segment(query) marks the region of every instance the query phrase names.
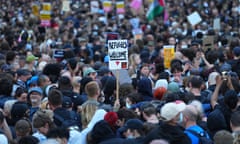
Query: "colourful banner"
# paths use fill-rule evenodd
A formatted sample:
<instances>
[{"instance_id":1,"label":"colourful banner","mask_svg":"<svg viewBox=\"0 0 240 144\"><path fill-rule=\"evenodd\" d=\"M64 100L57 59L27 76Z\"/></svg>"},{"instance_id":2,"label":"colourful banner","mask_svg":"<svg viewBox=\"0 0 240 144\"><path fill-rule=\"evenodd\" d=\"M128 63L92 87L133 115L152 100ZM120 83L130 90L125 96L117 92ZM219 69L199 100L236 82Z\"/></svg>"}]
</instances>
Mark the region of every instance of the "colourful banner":
<instances>
[{"instance_id":1,"label":"colourful banner","mask_svg":"<svg viewBox=\"0 0 240 144\"><path fill-rule=\"evenodd\" d=\"M120 14L125 13L125 8L124 1L120 1L122 2L116 2L117 13Z\"/></svg>"},{"instance_id":2,"label":"colourful banner","mask_svg":"<svg viewBox=\"0 0 240 144\"><path fill-rule=\"evenodd\" d=\"M50 13L46 12L41 12L40 17L41 20L50 20L51 18L51 17Z\"/></svg>"},{"instance_id":3,"label":"colourful banner","mask_svg":"<svg viewBox=\"0 0 240 144\"><path fill-rule=\"evenodd\" d=\"M40 12L40 16L41 24L40 25L45 27L50 26L51 26L51 21L50 23L51 17L51 3L42 3L42 10Z\"/></svg>"},{"instance_id":4,"label":"colourful banner","mask_svg":"<svg viewBox=\"0 0 240 144\"><path fill-rule=\"evenodd\" d=\"M104 1L103 4L103 8L105 12L110 12L112 9L112 2L110 1Z\"/></svg>"}]
</instances>

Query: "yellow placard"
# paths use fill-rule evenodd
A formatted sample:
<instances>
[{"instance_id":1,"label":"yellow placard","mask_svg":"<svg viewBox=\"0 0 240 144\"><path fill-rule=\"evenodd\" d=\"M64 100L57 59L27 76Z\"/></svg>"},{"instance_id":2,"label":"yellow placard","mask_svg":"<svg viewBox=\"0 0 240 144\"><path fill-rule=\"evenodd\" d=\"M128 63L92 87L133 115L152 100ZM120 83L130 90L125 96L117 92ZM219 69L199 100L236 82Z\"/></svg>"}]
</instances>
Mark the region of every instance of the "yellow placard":
<instances>
[{"instance_id":1,"label":"yellow placard","mask_svg":"<svg viewBox=\"0 0 240 144\"><path fill-rule=\"evenodd\" d=\"M45 11L51 11L51 3L43 3L42 6L42 10Z\"/></svg>"},{"instance_id":2,"label":"yellow placard","mask_svg":"<svg viewBox=\"0 0 240 144\"><path fill-rule=\"evenodd\" d=\"M117 3L116 7L119 8L124 8L124 2L121 2Z\"/></svg>"},{"instance_id":3,"label":"yellow placard","mask_svg":"<svg viewBox=\"0 0 240 144\"><path fill-rule=\"evenodd\" d=\"M170 68L170 64L172 59L174 59L175 54L174 45L168 45L164 46L164 47L163 51L164 49L163 55L164 53L164 64L165 68Z\"/></svg>"},{"instance_id":4,"label":"yellow placard","mask_svg":"<svg viewBox=\"0 0 240 144\"><path fill-rule=\"evenodd\" d=\"M50 20L51 18L51 16L47 14L41 14L40 17L41 20Z\"/></svg>"},{"instance_id":5,"label":"yellow placard","mask_svg":"<svg viewBox=\"0 0 240 144\"><path fill-rule=\"evenodd\" d=\"M107 1L103 2L103 7L111 7L112 3L110 1Z\"/></svg>"},{"instance_id":6,"label":"yellow placard","mask_svg":"<svg viewBox=\"0 0 240 144\"><path fill-rule=\"evenodd\" d=\"M39 14L39 9L38 5L34 4L33 6L32 4L32 14L36 16L40 15Z\"/></svg>"}]
</instances>

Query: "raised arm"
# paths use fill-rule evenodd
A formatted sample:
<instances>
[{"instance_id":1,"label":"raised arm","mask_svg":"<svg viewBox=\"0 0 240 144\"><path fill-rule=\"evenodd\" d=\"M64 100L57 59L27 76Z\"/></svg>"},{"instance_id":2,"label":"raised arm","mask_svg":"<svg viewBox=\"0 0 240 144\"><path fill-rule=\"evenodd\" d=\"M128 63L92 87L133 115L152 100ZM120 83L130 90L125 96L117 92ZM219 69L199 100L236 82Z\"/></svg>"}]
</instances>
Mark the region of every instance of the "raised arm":
<instances>
[{"instance_id":1,"label":"raised arm","mask_svg":"<svg viewBox=\"0 0 240 144\"><path fill-rule=\"evenodd\" d=\"M216 87L211 98L211 105L213 109L217 103L219 92L221 86L223 81L221 76L217 76L216 79Z\"/></svg>"}]
</instances>

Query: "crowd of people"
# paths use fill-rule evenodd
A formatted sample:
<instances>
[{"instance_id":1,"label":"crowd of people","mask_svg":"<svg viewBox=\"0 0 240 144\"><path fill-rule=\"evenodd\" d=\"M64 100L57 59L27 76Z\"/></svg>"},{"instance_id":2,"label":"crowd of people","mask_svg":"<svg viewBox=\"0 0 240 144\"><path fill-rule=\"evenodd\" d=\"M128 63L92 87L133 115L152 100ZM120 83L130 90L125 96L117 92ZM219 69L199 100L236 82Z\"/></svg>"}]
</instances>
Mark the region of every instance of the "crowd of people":
<instances>
[{"instance_id":1,"label":"crowd of people","mask_svg":"<svg viewBox=\"0 0 240 144\"><path fill-rule=\"evenodd\" d=\"M115 5L118 1L112 1L112 10L108 12L104 11L103 0L96 0L99 4L99 11L91 12L91 2L87 0L69 0L70 10L64 12L62 8L63 0L13 0L9 1L1 1L0 8L0 143L37 144L131 144L197 144L201 143L230 144L240 144L240 86L239 82L240 72L240 0L165 0L163 12L150 21L145 17L153 0L124 0L125 13L117 14ZM117 71L109 69L109 60L107 42L107 34L117 34L117 39L128 39L128 68ZM33 13L32 5L37 5L41 11L43 2L51 3L51 18L49 26L42 26L40 16ZM164 45L173 45L175 53L168 67L165 62ZM191 25L186 17L194 12L198 12L202 20L197 25ZM204 38L213 36L213 44L207 47L204 43ZM220 20L218 29L214 25L216 18ZM136 38L135 29L141 32L141 37ZM137 2L142 4L133 6Z\"/></svg>"}]
</instances>

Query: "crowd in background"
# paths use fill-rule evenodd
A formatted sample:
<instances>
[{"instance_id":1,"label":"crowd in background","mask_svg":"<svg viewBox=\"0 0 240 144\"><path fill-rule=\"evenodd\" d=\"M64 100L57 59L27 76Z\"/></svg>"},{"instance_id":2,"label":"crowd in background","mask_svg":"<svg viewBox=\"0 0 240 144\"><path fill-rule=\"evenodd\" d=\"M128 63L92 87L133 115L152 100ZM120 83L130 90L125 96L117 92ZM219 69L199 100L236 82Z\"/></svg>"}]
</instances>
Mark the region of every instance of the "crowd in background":
<instances>
[{"instance_id":1,"label":"crowd in background","mask_svg":"<svg viewBox=\"0 0 240 144\"><path fill-rule=\"evenodd\" d=\"M125 13L117 14L114 4L119 1L113 1L113 7L111 12L104 12L102 4L104 0L99 0L99 12L92 13L90 0L70 0L70 11L62 11L62 0L51 1L45 0L17 0L5 1L1 0L0 5L0 135L2 144L13 143L25 144L29 143L54 144L108 144L112 143L121 144L135 143L152 144L196 144L200 142L220 144L240 144L240 111L239 107L240 87L239 81L240 69L240 0L165 0L164 11L152 20L147 20L146 14L152 1L140 0L141 5L137 10L130 5L134 0L125 0ZM118 39L128 39L128 69L120 69L119 80L115 71L110 70L108 64L110 59L108 55L107 38L108 33L118 33ZM43 2L51 2L51 15L50 26L46 27L42 26L40 17L33 14L32 5L36 4L41 8ZM167 68L164 62L164 45L174 45L175 55ZM194 26L189 23L187 16L196 11L201 15L202 21ZM205 48L204 38L213 36L213 46ZM141 30L142 38L137 39L133 30L137 28ZM214 22L216 18L220 18L220 29L214 28ZM133 19L140 22L132 24ZM115 91L119 84L119 91Z\"/></svg>"}]
</instances>

